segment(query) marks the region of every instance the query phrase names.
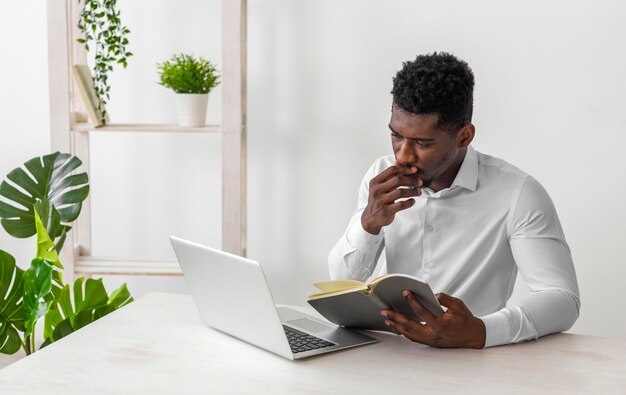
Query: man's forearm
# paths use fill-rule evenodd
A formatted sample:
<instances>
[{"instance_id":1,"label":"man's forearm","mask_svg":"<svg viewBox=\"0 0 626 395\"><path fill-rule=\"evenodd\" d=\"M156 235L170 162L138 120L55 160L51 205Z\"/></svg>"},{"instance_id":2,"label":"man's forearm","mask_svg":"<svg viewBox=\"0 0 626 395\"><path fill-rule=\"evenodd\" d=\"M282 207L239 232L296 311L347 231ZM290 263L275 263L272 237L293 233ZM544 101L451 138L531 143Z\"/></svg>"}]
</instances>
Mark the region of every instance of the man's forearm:
<instances>
[{"instance_id":1,"label":"man's forearm","mask_svg":"<svg viewBox=\"0 0 626 395\"><path fill-rule=\"evenodd\" d=\"M481 317L486 326L486 338L485 347L489 347L512 343L516 343L540 337L548 334L566 331L570 329L578 317L580 304L578 296L568 291L553 289L535 293L517 305L504 308L494 313Z\"/></svg>"},{"instance_id":2,"label":"man's forearm","mask_svg":"<svg viewBox=\"0 0 626 395\"><path fill-rule=\"evenodd\" d=\"M360 221L355 221L353 217L347 230L331 251L328 257L329 272L331 280L342 279L351 279L363 281L370 277L374 270L383 247L383 237L382 232L378 235L372 235L366 232L360 225Z\"/></svg>"}]
</instances>

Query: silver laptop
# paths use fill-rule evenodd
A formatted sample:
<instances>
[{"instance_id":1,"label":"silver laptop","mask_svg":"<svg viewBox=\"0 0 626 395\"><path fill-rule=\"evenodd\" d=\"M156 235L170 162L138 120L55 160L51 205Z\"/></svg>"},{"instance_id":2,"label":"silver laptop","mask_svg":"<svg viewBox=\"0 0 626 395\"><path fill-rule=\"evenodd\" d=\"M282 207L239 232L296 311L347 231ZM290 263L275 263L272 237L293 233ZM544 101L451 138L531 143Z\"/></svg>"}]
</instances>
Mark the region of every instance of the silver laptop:
<instances>
[{"instance_id":1,"label":"silver laptop","mask_svg":"<svg viewBox=\"0 0 626 395\"><path fill-rule=\"evenodd\" d=\"M276 307L261 266L254 261L172 236L169 237L190 290L203 321L213 328L289 359L299 359L375 342L376 339L357 332L332 325L298 311L283 307Z\"/></svg>"}]
</instances>

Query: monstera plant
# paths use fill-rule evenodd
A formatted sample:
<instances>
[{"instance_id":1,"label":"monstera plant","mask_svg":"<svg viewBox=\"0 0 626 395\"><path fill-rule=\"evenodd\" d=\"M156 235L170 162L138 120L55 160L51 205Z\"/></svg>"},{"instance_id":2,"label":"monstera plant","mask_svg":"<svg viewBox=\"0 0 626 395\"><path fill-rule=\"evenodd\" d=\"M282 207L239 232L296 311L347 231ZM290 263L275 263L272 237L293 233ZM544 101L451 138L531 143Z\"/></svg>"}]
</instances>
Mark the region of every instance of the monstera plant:
<instances>
[{"instance_id":1,"label":"monstera plant","mask_svg":"<svg viewBox=\"0 0 626 395\"><path fill-rule=\"evenodd\" d=\"M108 296L101 280L77 278L73 285L73 304L70 295L70 284L64 284L61 273L63 267L58 257L72 222L80 215L81 206L89 191L87 173L72 173L82 164L78 157L57 152L50 155L31 159L8 174L7 179L0 184L0 216L2 227L13 237L25 238L37 235L36 255L25 272L17 266L14 257L0 248L0 353L13 354L21 348L28 354L35 351L35 327L38 320L44 316L44 340L42 347L61 338L111 312L133 301L125 283Z\"/></svg>"},{"instance_id":2,"label":"monstera plant","mask_svg":"<svg viewBox=\"0 0 626 395\"><path fill-rule=\"evenodd\" d=\"M57 152L38 158L34 158L24 163L24 168L18 167L7 174L7 179L15 184L15 186L4 180L0 186L0 195L6 198L11 204L0 201L0 215L2 227L11 235L18 238L25 238L33 236L36 232L34 212L37 204L39 214L50 238L56 240L55 249L61 251L67 232L71 228L69 224L77 218L81 209L81 203L87 197L89 190L87 173L71 174L82 162L77 157Z\"/></svg>"}]
</instances>

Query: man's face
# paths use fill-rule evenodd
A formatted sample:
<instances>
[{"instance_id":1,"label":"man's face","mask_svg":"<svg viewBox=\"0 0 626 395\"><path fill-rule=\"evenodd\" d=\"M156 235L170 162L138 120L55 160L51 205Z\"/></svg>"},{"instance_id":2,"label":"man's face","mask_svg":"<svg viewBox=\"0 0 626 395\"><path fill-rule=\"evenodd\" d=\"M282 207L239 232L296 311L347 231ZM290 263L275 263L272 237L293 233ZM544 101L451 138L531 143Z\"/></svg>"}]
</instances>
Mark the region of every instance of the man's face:
<instances>
[{"instance_id":1,"label":"man's face","mask_svg":"<svg viewBox=\"0 0 626 395\"><path fill-rule=\"evenodd\" d=\"M410 176L421 179L424 187L428 187L436 191L449 187L454 180L464 157L466 144L462 133L455 132L454 134L442 129L437 129L437 123L440 116L436 113L415 115L393 106L390 124L392 145L396 159L396 165L407 166L414 166L418 171Z\"/></svg>"}]
</instances>

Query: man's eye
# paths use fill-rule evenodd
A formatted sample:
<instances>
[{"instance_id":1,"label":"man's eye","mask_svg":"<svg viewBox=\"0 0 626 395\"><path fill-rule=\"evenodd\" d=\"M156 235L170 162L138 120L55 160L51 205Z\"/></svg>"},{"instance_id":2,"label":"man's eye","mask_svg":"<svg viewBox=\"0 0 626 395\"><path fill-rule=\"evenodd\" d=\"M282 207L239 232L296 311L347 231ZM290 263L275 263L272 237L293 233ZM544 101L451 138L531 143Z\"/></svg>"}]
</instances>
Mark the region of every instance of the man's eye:
<instances>
[{"instance_id":1,"label":"man's eye","mask_svg":"<svg viewBox=\"0 0 626 395\"><path fill-rule=\"evenodd\" d=\"M430 146L430 144L428 143L417 142L417 144L421 147L426 148Z\"/></svg>"},{"instance_id":2,"label":"man's eye","mask_svg":"<svg viewBox=\"0 0 626 395\"><path fill-rule=\"evenodd\" d=\"M403 140L403 137L400 135L396 133L391 133L392 138L396 140Z\"/></svg>"}]
</instances>

